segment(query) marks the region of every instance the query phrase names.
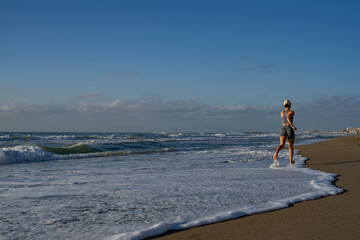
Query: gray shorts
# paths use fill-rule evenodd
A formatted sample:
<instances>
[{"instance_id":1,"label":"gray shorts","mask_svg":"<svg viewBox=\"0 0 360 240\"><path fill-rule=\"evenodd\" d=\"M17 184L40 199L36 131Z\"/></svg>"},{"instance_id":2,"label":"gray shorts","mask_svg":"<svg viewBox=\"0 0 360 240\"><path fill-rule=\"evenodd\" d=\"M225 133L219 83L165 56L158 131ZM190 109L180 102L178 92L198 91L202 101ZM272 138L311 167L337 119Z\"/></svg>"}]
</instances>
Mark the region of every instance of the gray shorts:
<instances>
[{"instance_id":1,"label":"gray shorts","mask_svg":"<svg viewBox=\"0 0 360 240\"><path fill-rule=\"evenodd\" d=\"M284 125L283 127L282 125L282 128L280 132L280 136L285 136L289 138L287 139L294 139L295 137L295 133L292 127L288 125Z\"/></svg>"}]
</instances>

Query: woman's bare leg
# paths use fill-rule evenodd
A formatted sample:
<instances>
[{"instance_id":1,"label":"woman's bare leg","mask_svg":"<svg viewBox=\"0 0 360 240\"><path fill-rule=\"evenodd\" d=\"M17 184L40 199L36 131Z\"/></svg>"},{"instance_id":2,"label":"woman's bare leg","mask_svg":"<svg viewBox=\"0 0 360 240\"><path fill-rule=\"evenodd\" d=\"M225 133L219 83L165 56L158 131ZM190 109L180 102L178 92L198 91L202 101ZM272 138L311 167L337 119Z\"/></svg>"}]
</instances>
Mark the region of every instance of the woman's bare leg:
<instances>
[{"instance_id":1,"label":"woman's bare leg","mask_svg":"<svg viewBox=\"0 0 360 240\"><path fill-rule=\"evenodd\" d=\"M286 136L280 136L280 144L277 148L275 153L273 157L274 161L278 160L277 159L278 154L280 150L284 148L286 139Z\"/></svg>"},{"instance_id":2,"label":"woman's bare leg","mask_svg":"<svg viewBox=\"0 0 360 240\"><path fill-rule=\"evenodd\" d=\"M295 139L288 139L289 151L290 164L294 164L295 162L293 159L293 147Z\"/></svg>"}]
</instances>

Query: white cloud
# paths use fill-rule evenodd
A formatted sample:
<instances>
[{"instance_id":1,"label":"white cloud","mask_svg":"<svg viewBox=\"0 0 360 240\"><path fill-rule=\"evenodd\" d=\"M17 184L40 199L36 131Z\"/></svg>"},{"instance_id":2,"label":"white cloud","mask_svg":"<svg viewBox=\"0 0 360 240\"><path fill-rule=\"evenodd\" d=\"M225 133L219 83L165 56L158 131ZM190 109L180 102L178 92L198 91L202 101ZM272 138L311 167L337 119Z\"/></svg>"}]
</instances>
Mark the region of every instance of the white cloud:
<instances>
[{"instance_id":1,"label":"white cloud","mask_svg":"<svg viewBox=\"0 0 360 240\"><path fill-rule=\"evenodd\" d=\"M119 100L116 100L113 102L109 104L109 108L113 109L111 108L117 108L120 104L121 106L122 101L118 99Z\"/></svg>"},{"instance_id":2,"label":"white cloud","mask_svg":"<svg viewBox=\"0 0 360 240\"><path fill-rule=\"evenodd\" d=\"M252 107L244 105L213 106L204 104L194 100L176 100L170 101L154 97L149 97L126 101L117 100L109 102L100 101L96 102L86 102L76 101L68 104L34 103L16 100L12 101L0 102L0 115L2 119L1 131L10 130L14 131L29 130L26 126L38 126L36 130L49 131L245 131L249 130L276 131L280 124L279 114L282 106L270 106ZM308 102L298 103L294 102L293 107L296 113L295 123L301 130L316 129L337 129L360 125L360 97L339 97L321 98ZM83 96L83 99L102 98L102 94L88 94ZM48 127L42 130L43 125Z\"/></svg>"}]
</instances>

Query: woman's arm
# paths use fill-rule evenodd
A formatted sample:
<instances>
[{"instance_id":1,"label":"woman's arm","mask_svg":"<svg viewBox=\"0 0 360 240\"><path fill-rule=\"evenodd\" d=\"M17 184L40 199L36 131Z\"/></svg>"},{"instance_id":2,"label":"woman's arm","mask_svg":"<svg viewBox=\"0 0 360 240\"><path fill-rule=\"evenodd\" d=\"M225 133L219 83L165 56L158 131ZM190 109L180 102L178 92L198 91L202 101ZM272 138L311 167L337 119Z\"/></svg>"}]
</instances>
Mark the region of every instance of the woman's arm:
<instances>
[{"instance_id":1,"label":"woman's arm","mask_svg":"<svg viewBox=\"0 0 360 240\"><path fill-rule=\"evenodd\" d=\"M297 130L297 128L293 125L292 120L292 118L295 114L295 112L291 111L292 112L288 112L287 116L287 120L291 127L295 130Z\"/></svg>"}]
</instances>

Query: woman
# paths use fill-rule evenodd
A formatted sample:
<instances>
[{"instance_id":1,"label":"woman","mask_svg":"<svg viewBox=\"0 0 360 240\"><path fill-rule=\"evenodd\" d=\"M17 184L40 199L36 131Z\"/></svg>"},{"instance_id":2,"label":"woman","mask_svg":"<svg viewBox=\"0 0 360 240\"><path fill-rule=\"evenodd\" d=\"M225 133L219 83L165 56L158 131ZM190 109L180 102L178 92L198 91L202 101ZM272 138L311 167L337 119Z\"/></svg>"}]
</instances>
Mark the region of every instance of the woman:
<instances>
[{"instance_id":1,"label":"woman","mask_svg":"<svg viewBox=\"0 0 360 240\"><path fill-rule=\"evenodd\" d=\"M293 159L293 147L295 139L295 130L298 130L297 129L293 124L293 118L295 114L295 112L290 110L291 104L290 100L285 100L284 103L285 110L281 112L282 126L282 128L280 134L280 144L277 148L275 153L273 157L275 166L276 165L278 165L277 161L277 157L280 150L284 148L285 144L286 138L288 138L290 164L294 164L295 162Z\"/></svg>"}]
</instances>

